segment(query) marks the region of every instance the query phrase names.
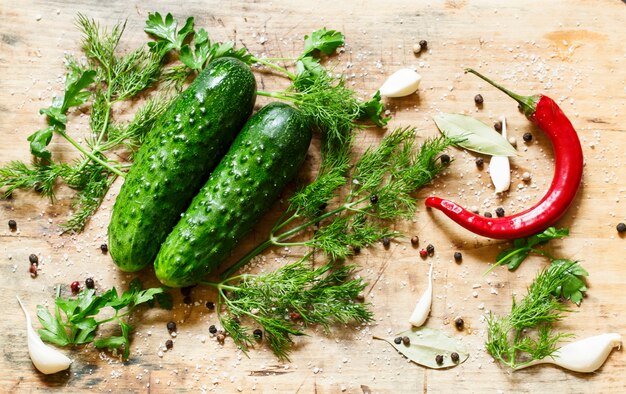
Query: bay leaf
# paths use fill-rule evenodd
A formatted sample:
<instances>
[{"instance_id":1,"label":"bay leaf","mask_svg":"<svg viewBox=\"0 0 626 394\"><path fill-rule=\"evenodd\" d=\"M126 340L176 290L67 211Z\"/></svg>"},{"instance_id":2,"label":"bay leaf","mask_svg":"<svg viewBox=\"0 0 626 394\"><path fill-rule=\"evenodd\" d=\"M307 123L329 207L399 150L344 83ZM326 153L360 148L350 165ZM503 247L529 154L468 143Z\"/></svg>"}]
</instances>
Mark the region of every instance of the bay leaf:
<instances>
[{"instance_id":1,"label":"bay leaf","mask_svg":"<svg viewBox=\"0 0 626 394\"><path fill-rule=\"evenodd\" d=\"M433 118L440 132L449 138L457 140L456 144L461 147L479 153L494 156L513 156L517 155L517 151L513 148L509 142L492 127L468 115L449 113L443 113L435 116Z\"/></svg>"},{"instance_id":2,"label":"bay leaf","mask_svg":"<svg viewBox=\"0 0 626 394\"><path fill-rule=\"evenodd\" d=\"M444 331L423 326L416 328L411 328L392 337L385 338L374 336L374 339L385 341L410 360L419 365L434 369L440 369L456 367L468 359L469 354L465 347L460 344L458 340L448 335ZM402 342L397 345L394 341L395 338L405 336L409 338L410 344L406 345ZM460 356L457 362L452 361L451 354L455 352ZM436 361L437 355L443 355L443 361L440 365Z\"/></svg>"}]
</instances>

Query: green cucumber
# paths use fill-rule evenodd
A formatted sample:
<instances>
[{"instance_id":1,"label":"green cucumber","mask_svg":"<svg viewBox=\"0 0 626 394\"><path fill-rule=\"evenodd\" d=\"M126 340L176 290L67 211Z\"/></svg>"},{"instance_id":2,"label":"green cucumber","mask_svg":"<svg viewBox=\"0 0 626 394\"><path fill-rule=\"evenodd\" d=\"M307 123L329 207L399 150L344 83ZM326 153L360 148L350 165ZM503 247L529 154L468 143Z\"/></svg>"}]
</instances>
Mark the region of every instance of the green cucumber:
<instances>
[{"instance_id":1,"label":"green cucumber","mask_svg":"<svg viewBox=\"0 0 626 394\"><path fill-rule=\"evenodd\" d=\"M182 287L192 285L216 268L229 256L236 245L251 229L276 200L286 185L298 171L307 153L312 134L299 111L289 105L281 103L272 103L262 108L248 121L229 150L161 247L154 264L156 275L163 284L173 287Z\"/></svg>"},{"instance_id":2,"label":"green cucumber","mask_svg":"<svg viewBox=\"0 0 626 394\"><path fill-rule=\"evenodd\" d=\"M215 167L251 114L256 97L256 82L250 68L235 58L220 58L213 61L201 72L185 91L180 94L157 122L137 153L116 200L108 230L110 255L122 271L135 272L153 262L161 245Z\"/></svg>"}]
</instances>

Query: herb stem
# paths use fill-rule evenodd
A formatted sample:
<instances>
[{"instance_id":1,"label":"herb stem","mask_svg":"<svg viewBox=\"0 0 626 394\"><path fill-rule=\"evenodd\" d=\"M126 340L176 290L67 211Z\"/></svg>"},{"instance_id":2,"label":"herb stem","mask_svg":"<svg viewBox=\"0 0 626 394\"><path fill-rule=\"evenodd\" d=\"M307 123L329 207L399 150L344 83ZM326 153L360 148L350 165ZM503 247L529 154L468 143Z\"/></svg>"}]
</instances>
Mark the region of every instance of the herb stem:
<instances>
[{"instance_id":1,"label":"herb stem","mask_svg":"<svg viewBox=\"0 0 626 394\"><path fill-rule=\"evenodd\" d=\"M286 69L270 61L264 60L266 59L261 59L254 57L253 56L252 61L253 61L278 71L286 75L287 76L293 81L296 77L297 76Z\"/></svg>"},{"instance_id":2,"label":"herb stem","mask_svg":"<svg viewBox=\"0 0 626 394\"><path fill-rule=\"evenodd\" d=\"M76 141L67 134L66 134L64 130L57 129L56 131L71 144L78 150L83 154L104 167L110 171L123 178L125 177L125 174L117 168L112 166L91 152L90 152L85 149Z\"/></svg>"}]
</instances>

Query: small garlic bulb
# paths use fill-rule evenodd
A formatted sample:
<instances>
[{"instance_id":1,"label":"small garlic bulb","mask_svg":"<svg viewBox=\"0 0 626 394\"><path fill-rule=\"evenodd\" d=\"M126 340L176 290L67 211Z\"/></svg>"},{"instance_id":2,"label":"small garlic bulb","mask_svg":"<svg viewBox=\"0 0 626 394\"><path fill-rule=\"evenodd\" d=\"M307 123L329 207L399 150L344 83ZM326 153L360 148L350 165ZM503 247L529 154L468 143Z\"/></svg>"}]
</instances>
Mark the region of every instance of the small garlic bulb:
<instances>
[{"instance_id":1,"label":"small garlic bulb","mask_svg":"<svg viewBox=\"0 0 626 394\"><path fill-rule=\"evenodd\" d=\"M380 94L383 96L394 98L407 96L414 93L418 89L421 79L421 75L411 69L405 68L397 71L388 78L379 89Z\"/></svg>"},{"instance_id":2,"label":"small garlic bulb","mask_svg":"<svg viewBox=\"0 0 626 394\"><path fill-rule=\"evenodd\" d=\"M32 326L30 317L26 309L17 295L16 297L26 318L27 328L27 333L28 349L31 360L36 368L41 372L45 374L53 374L68 369L72 361L62 353L55 349L43 343L43 342Z\"/></svg>"}]
</instances>

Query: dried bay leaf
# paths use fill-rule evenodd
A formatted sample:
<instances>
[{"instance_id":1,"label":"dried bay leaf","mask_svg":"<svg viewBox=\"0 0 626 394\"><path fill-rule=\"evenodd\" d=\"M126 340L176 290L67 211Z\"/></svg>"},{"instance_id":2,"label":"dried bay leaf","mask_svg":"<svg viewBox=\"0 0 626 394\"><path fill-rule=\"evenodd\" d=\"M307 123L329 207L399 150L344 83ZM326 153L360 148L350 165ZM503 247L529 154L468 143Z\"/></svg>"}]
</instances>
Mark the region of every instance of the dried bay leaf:
<instances>
[{"instance_id":1,"label":"dried bay leaf","mask_svg":"<svg viewBox=\"0 0 626 394\"><path fill-rule=\"evenodd\" d=\"M490 126L470 116L461 114L445 113L437 115L433 118L440 132L449 138L457 140L456 144L468 150L483 154L494 156L514 156L518 153L505 138L497 132Z\"/></svg>"},{"instance_id":2,"label":"dried bay leaf","mask_svg":"<svg viewBox=\"0 0 626 394\"><path fill-rule=\"evenodd\" d=\"M458 340L449 336L443 331L422 326L422 327L409 329L394 336L386 338L374 336L373 338L387 342L402 354L414 363L433 369L441 369L454 367L462 363L468 359L469 355L465 347L460 344ZM405 345L404 343L396 344L394 338L407 336L410 340L410 345ZM459 358L457 362L452 361L451 354L455 352L458 354ZM436 361L436 355L443 355L443 361L440 365Z\"/></svg>"}]
</instances>

